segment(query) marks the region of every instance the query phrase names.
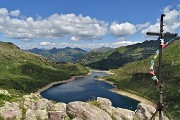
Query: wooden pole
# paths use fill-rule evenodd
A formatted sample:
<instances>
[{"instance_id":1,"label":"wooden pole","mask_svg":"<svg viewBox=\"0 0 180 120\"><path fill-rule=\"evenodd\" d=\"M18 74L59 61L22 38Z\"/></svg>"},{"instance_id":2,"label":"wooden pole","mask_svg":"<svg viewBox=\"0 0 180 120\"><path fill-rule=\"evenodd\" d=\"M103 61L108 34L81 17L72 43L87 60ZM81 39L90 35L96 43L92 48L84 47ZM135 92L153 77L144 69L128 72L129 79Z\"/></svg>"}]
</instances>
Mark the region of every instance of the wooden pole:
<instances>
[{"instance_id":1,"label":"wooden pole","mask_svg":"<svg viewBox=\"0 0 180 120\"><path fill-rule=\"evenodd\" d=\"M162 44L161 46L162 42L161 44L162 41L161 41L163 38L163 25L164 27L163 22L163 17L166 15L162 14L161 16L160 23L160 34L159 39L160 37L159 44L159 67L158 72L159 70L158 75L158 79L160 83L159 89L160 87L159 96L159 120L164 120L163 115L163 108L164 110L163 106L164 108L163 101L163 83L161 78L162 76Z\"/></svg>"},{"instance_id":2,"label":"wooden pole","mask_svg":"<svg viewBox=\"0 0 180 120\"><path fill-rule=\"evenodd\" d=\"M159 88L159 102L157 103L157 107L156 111L151 118L151 120L152 120L157 112L159 112L159 120L164 120L163 115L164 108L163 99L163 82L161 78L162 76L162 45L160 44L165 44L161 42L163 41L164 43L164 36L169 36L169 37L173 36L171 37L175 36L173 37L177 36L177 33L173 34L175 33L163 33L164 29L163 31L163 17L165 17L164 13L163 15L162 13L160 20L160 31L159 33L153 32L148 32L145 34L153 36L159 36L159 61L158 72Z\"/></svg>"}]
</instances>

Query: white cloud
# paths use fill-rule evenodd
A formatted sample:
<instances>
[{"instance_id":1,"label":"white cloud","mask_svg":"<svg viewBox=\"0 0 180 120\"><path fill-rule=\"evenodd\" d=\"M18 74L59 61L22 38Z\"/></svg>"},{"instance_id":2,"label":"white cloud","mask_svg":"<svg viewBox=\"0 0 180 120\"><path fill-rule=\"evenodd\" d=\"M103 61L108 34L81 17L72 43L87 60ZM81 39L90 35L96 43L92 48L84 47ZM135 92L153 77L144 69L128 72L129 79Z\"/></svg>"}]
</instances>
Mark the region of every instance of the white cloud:
<instances>
[{"instance_id":1,"label":"white cloud","mask_svg":"<svg viewBox=\"0 0 180 120\"><path fill-rule=\"evenodd\" d=\"M40 46L55 46L56 44L55 43L51 43L47 41L43 41L45 42L40 42Z\"/></svg>"},{"instance_id":2,"label":"white cloud","mask_svg":"<svg viewBox=\"0 0 180 120\"><path fill-rule=\"evenodd\" d=\"M1 8L0 11L0 16L3 17L7 17L9 14L7 9L3 8Z\"/></svg>"},{"instance_id":3,"label":"white cloud","mask_svg":"<svg viewBox=\"0 0 180 120\"><path fill-rule=\"evenodd\" d=\"M73 41L78 41L80 39L74 36L72 36L71 39Z\"/></svg>"},{"instance_id":4,"label":"white cloud","mask_svg":"<svg viewBox=\"0 0 180 120\"><path fill-rule=\"evenodd\" d=\"M128 35L135 34L137 31L136 26L130 23L127 23L129 22L119 24L115 22L114 22L110 25L109 29L111 34L115 35L116 36L120 37Z\"/></svg>"},{"instance_id":5,"label":"white cloud","mask_svg":"<svg viewBox=\"0 0 180 120\"><path fill-rule=\"evenodd\" d=\"M147 22L143 24L138 24L136 25L136 29L139 31L148 27L150 24L151 23Z\"/></svg>"},{"instance_id":6,"label":"white cloud","mask_svg":"<svg viewBox=\"0 0 180 120\"><path fill-rule=\"evenodd\" d=\"M164 15L165 13L164 22L164 26L165 24L164 28L164 32L176 32L176 29L177 31L180 27L180 11L175 9L171 9L172 7L173 6L168 6L164 8L163 13ZM147 32L159 32L160 21L161 20L157 19L157 22L154 24L149 25L148 27L142 30L142 33L145 34Z\"/></svg>"},{"instance_id":7,"label":"white cloud","mask_svg":"<svg viewBox=\"0 0 180 120\"><path fill-rule=\"evenodd\" d=\"M139 42L126 41L120 41L112 43L112 46L115 48L119 47L124 46L130 45L138 43Z\"/></svg>"},{"instance_id":8,"label":"white cloud","mask_svg":"<svg viewBox=\"0 0 180 120\"><path fill-rule=\"evenodd\" d=\"M165 7L162 12L166 13L169 12L172 7L173 6L169 5Z\"/></svg>"},{"instance_id":9,"label":"white cloud","mask_svg":"<svg viewBox=\"0 0 180 120\"><path fill-rule=\"evenodd\" d=\"M117 40L120 41L125 41L125 38L121 37Z\"/></svg>"},{"instance_id":10,"label":"white cloud","mask_svg":"<svg viewBox=\"0 0 180 120\"><path fill-rule=\"evenodd\" d=\"M64 37L66 36L71 37L72 40L81 40L100 39L106 34L107 30L107 24L104 22L88 16L85 17L81 15L69 14L54 14L50 16L46 19L40 18L42 19L36 19L36 20L31 17L25 18L26 19L11 18L7 9L3 8L1 9L0 10L0 32L2 32L4 36L15 39L20 39L27 40L31 39L48 38L53 38ZM20 12L20 11L16 10L15 11L11 11L10 14L14 16L18 16Z\"/></svg>"},{"instance_id":11,"label":"white cloud","mask_svg":"<svg viewBox=\"0 0 180 120\"><path fill-rule=\"evenodd\" d=\"M40 44L41 46L49 48L49 49L54 47L61 48L69 47L76 48L74 47L83 48L91 48L91 49L103 47L103 46L107 47L116 48L118 47L130 45L138 43L138 42L127 41L123 40L125 41L119 41L112 43L105 43L93 44L95 43L87 44L75 44L63 42L58 44L52 43L45 41L47 42L41 42Z\"/></svg>"},{"instance_id":12,"label":"white cloud","mask_svg":"<svg viewBox=\"0 0 180 120\"><path fill-rule=\"evenodd\" d=\"M10 14L11 16L18 17L20 13L20 11L18 10L13 10L15 11L11 11Z\"/></svg>"}]
</instances>

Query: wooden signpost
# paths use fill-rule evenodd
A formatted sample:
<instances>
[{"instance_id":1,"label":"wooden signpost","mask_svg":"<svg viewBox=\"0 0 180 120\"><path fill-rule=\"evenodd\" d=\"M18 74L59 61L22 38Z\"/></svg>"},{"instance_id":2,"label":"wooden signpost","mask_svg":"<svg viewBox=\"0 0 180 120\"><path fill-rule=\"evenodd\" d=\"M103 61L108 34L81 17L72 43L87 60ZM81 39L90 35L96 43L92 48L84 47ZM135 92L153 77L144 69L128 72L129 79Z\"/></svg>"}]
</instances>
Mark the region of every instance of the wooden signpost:
<instances>
[{"instance_id":1,"label":"wooden signpost","mask_svg":"<svg viewBox=\"0 0 180 120\"><path fill-rule=\"evenodd\" d=\"M163 25L164 27L163 22L163 17L165 17L164 13L163 15L162 13L160 20L160 31L159 33L151 32L147 32L147 35L159 36L159 42L160 40L159 45L159 61L158 72L159 88L159 102L157 103L157 107L156 111L151 118L151 120L155 117L156 113L159 112L159 120L164 120L164 116L163 114L164 110L163 95L163 82L161 78L162 77L161 73L162 75L162 68L161 70L162 62L162 41L164 41L164 36L170 36L168 37L173 36L177 36L177 34L171 33L163 33L164 29L163 31Z\"/></svg>"}]
</instances>

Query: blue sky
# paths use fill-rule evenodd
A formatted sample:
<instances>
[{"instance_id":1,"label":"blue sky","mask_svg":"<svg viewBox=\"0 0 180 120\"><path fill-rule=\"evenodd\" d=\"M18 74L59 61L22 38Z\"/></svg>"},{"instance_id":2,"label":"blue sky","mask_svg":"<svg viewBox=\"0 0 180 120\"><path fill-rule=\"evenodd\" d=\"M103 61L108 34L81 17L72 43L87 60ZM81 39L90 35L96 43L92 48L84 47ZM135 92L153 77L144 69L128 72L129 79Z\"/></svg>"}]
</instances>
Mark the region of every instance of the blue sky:
<instances>
[{"instance_id":1,"label":"blue sky","mask_svg":"<svg viewBox=\"0 0 180 120\"><path fill-rule=\"evenodd\" d=\"M12 42L18 46L23 49L27 49L35 47L42 48L49 48L56 47L60 48L65 47L70 47L93 48L105 46L110 47L119 47L125 45L141 42L150 38L144 35L148 31L158 31L159 23L158 19L162 13L166 14L165 21L165 25L164 30L170 32L176 32L180 34L180 18L179 20L180 12L180 0L88 0L42 0L0 0L0 40L5 41Z\"/></svg>"}]
</instances>

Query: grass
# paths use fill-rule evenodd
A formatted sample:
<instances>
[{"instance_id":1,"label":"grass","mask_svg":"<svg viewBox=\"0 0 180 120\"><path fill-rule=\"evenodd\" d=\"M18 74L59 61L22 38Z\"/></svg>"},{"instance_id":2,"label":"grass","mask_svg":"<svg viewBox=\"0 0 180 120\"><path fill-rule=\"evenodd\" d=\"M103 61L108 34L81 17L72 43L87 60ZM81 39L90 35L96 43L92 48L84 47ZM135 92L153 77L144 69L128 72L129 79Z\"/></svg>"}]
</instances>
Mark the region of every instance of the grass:
<instances>
[{"instance_id":1,"label":"grass","mask_svg":"<svg viewBox=\"0 0 180 120\"><path fill-rule=\"evenodd\" d=\"M99 108L101 107L101 103L96 100L92 100L88 101L88 103L95 106Z\"/></svg>"}]
</instances>

